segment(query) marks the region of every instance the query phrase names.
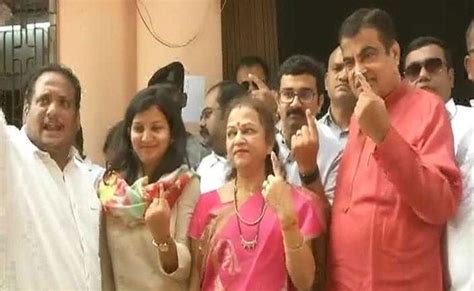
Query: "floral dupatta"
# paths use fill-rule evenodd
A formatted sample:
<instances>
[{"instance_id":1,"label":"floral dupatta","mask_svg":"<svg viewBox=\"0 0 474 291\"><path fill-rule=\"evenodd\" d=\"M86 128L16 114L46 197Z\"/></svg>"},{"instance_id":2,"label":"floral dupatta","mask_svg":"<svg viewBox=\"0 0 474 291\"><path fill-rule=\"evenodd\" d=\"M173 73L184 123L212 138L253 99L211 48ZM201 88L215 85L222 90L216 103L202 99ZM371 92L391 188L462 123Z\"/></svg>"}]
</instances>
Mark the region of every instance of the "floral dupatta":
<instances>
[{"instance_id":1,"label":"floral dupatta","mask_svg":"<svg viewBox=\"0 0 474 291\"><path fill-rule=\"evenodd\" d=\"M144 215L147 208L154 198L158 198L160 195L159 187L163 187L163 193L164 197L172 208L191 179L195 174L185 165L183 165L171 173L163 176L156 182L148 184L148 177L143 177L138 179L130 186L118 173L114 172L103 179L100 183L98 188L98 192L101 203L105 213L120 219L125 224L131 227L140 224L144 224Z\"/></svg>"}]
</instances>

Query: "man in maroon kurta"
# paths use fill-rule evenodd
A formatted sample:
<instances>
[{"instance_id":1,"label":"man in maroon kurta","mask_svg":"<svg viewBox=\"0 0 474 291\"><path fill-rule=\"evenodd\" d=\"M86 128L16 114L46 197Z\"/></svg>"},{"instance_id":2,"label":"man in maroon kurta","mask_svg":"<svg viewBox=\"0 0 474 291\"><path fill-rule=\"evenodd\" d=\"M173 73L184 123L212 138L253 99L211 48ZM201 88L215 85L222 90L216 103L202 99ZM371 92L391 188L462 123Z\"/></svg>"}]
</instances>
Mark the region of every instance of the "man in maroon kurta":
<instances>
[{"instance_id":1,"label":"man in maroon kurta","mask_svg":"<svg viewBox=\"0 0 474 291\"><path fill-rule=\"evenodd\" d=\"M345 20L340 29L340 43L351 87L358 99L350 125L348 143L339 169L331 221L328 290L435 290L442 290L441 234L446 221L455 214L461 195L461 177L455 162L449 118L440 99L428 92L411 88L402 83L398 68L400 49L396 39L392 21L387 13L378 9L360 9Z\"/></svg>"}]
</instances>

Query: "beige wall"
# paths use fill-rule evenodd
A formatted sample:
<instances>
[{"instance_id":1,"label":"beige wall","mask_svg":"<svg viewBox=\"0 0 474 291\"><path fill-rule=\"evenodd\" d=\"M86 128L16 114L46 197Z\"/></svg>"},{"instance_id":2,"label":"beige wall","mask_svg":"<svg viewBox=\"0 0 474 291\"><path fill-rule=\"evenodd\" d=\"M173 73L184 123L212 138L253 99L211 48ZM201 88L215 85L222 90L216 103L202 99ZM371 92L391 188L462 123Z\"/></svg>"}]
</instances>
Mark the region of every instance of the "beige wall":
<instances>
[{"instance_id":1,"label":"beige wall","mask_svg":"<svg viewBox=\"0 0 474 291\"><path fill-rule=\"evenodd\" d=\"M94 162L103 163L101 150L107 129L122 117L128 101L138 89L143 88L156 69L174 60L180 60L184 65L188 74L205 75L207 87L222 78L221 26L220 13L220 0L58 0L58 46L59 60L73 69L81 80L83 91L81 116L85 134L85 150ZM136 11L135 1L145 3L151 16L156 33L171 42L181 43L198 33L197 38L186 47L174 49L166 47L153 39L146 29ZM143 17L147 17L144 7L141 6Z\"/></svg>"}]
</instances>

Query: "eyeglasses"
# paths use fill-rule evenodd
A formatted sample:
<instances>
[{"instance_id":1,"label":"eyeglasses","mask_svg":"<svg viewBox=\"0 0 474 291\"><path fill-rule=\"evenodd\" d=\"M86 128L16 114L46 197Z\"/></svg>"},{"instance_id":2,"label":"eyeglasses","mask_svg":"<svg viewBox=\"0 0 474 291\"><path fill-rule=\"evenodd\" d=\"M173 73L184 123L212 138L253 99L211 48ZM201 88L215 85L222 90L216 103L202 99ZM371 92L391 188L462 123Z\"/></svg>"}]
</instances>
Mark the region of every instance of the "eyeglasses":
<instances>
[{"instance_id":1,"label":"eyeglasses","mask_svg":"<svg viewBox=\"0 0 474 291\"><path fill-rule=\"evenodd\" d=\"M414 79L418 78L419 74L420 74L421 68L425 68L426 71L431 74L440 71L444 63L440 58L430 58L420 62L415 62L406 67L404 73L405 77L409 79Z\"/></svg>"},{"instance_id":2,"label":"eyeglasses","mask_svg":"<svg viewBox=\"0 0 474 291\"><path fill-rule=\"evenodd\" d=\"M307 103L311 102L316 94L312 89L304 88L303 89L297 90L288 89L284 89L279 92L279 98L281 102L289 104L293 102L296 96L297 97L301 103Z\"/></svg>"},{"instance_id":3,"label":"eyeglasses","mask_svg":"<svg viewBox=\"0 0 474 291\"><path fill-rule=\"evenodd\" d=\"M474 48L472 48L468 50L467 53L468 54L474 53Z\"/></svg>"}]
</instances>

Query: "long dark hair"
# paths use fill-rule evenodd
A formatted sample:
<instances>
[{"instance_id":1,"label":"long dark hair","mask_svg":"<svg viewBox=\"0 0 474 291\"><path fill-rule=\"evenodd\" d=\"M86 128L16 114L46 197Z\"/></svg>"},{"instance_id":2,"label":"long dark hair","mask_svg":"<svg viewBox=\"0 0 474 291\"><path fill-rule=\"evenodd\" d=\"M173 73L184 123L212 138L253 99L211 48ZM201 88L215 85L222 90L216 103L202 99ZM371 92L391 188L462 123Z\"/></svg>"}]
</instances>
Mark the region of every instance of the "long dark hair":
<instances>
[{"instance_id":1,"label":"long dark hair","mask_svg":"<svg viewBox=\"0 0 474 291\"><path fill-rule=\"evenodd\" d=\"M170 128L170 134L171 142L162 159L154 171L153 175L149 178L149 182L154 182L159 179L162 175L173 171L187 161L186 150L186 133L183 121L179 112L179 107L174 98L180 92L176 87L170 84L158 84L139 91L130 102L127 108L123 122L121 137L122 141L116 154L112 160L108 169L106 175L113 171L120 172L129 184L133 183L137 179L140 168L140 161L132 147L130 134L132 122L136 114L143 112L155 105L165 116Z\"/></svg>"}]
</instances>

